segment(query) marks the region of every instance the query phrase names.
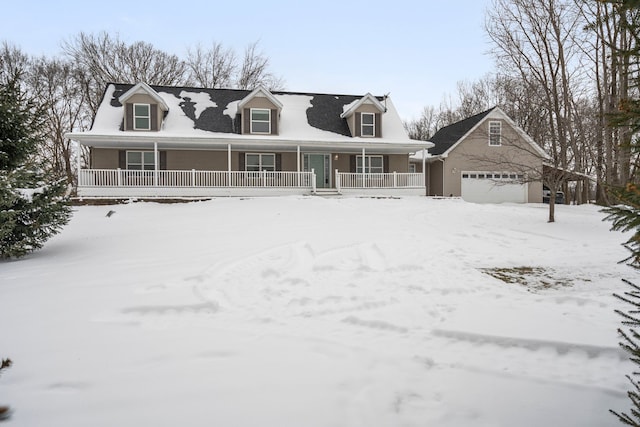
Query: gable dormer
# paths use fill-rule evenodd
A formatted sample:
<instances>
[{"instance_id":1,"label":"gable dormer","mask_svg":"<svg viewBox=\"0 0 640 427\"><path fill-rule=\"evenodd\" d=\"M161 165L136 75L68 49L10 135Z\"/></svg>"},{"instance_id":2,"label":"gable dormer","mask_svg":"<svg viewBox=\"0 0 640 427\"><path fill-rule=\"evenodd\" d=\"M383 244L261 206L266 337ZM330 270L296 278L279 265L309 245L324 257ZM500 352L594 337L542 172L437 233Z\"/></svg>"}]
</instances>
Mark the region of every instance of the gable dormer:
<instances>
[{"instance_id":1,"label":"gable dormer","mask_svg":"<svg viewBox=\"0 0 640 427\"><path fill-rule=\"evenodd\" d=\"M365 96L343 107L343 112L340 117L346 120L353 137L378 138L382 138L382 116L387 110L378 99L368 92Z\"/></svg>"},{"instance_id":2,"label":"gable dormer","mask_svg":"<svg viewBox=\"0 0 640 427\"><path fill-rule=\"evenodd\" d=\"M124 124L123 129L126 131L158 131L162 125L162 121L170 109L167 104L155 90L145 83L140 82L127 91L118 98L120 103L124 106Z\"/></svg>"},{"instance_id":3,"label":"gable dormer","mask_svg":"<svg viewBox=\"0 0 640 427\"><path fill-rule=\"evenodd\" d=\"M242 117L241 134L267 135L278 135L280 113L282 109L282 103L275 98L264 86L260 86L253 91L238 103L238 109Z\"/></svg>"}]
</instances>

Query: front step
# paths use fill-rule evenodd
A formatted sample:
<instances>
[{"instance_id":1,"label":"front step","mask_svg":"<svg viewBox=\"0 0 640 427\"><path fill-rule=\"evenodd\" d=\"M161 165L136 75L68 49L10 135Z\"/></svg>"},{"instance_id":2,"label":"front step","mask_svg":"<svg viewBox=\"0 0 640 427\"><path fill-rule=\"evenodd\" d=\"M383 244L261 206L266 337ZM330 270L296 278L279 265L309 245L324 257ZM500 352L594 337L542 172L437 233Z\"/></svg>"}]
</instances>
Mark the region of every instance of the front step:
<instances>
[{"instance_id":1,"label":"front step","mask_svg":"<svg viewBox=\"0 0 640 427\"><path fill-rule=\"evenodd\" d=\"M340 196L341 194L334 188L317 188L314 194L312 195L321 196Z\"/></svg>"}]
</instances>

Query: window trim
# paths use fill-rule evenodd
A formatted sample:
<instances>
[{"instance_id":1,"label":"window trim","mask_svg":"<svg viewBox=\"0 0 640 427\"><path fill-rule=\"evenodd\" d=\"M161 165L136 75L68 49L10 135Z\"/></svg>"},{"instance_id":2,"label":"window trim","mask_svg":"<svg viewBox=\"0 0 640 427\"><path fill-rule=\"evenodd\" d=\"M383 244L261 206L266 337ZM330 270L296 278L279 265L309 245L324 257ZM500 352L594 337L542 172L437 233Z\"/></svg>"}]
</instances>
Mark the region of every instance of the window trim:
<instances>
[{"instance_id":1,"label":"window trim","mask_svg":"<svg viewBox=\"0 0 640 427\"><path fill-rule=\"evenodd\" d=\"M489 121L488 126L488 145L491 146L501 146L502 123L501 121L497 121L493 120L495 121ZM492 131L492 126L494 126L497 125L497 132ZM495 137L497 137L497 143L493 143Z\"/></svg>"},{"instance_id":2,"label":"window trim","mask_svg":"<svg viewBox=\"0 0 640 427\"><path fill-rule=\"evenodd\" d=\"M267 135L272 133L271 124L271 109L265 108L250 108L250 134L263 134ZM254 120L253 115L253 111L268 111L268 120ZM253 126L254 128L254 122L259 123L268 123L268 132L262 132L254 131Z\"/></svg>"},{"instance_id":3,"label":"window trim","mask_svg":"<svg viewBox=\"0 0 640 427\"><path fill-rule=\"evenodd\" d=\"M376 113L363 112L361 113L360 114L360 135L363 137L371 138L376 136ZM368 124L364 124L364 117L367 116L371 116L372 118L372 123ZM365 134L364 129L366 128L364 127L371 128L371 134Z\"/></svg>"},{"instance_id":4,"label":"window trim","mask_svg":"<svg viewBox=\"0 0 640 427\"><path fill-rule=\"evenodd\" d=\"M262 158L270 155L273 159L273 165L272 163L273 170L265 170L268 172L276 172L276 153L245 153L244 172L260 172L264 171ZM246 168L249 166L248 161L248 156L258 156L259 160L258 161L258 171L250 171Z\"/></svg>"},{"instance_id":5,"label":"window trim","mask_svg":"<svg viewBox=\"0 0 640 427\"><path fill-rule=\"evenodd\" d=\"M132 128L134 130L151 130L151 104L145 103L133 103L132 121L133 119ZM140 118L146 118L148 121L148 125L146 128L138 127L136 120L136 119ZM145 106L147 109L147 115L145 116L136 114L136 106Z\"/></svg>"},{"instance_id":6,"label":"window trim","mask_svg":"<svg viewBox=\"0 0 640 427\"><path fill-rule=\"evenodd\" d=\"M153 163L145 163L145 153L154 153L153 151L143 150L127 150L126 153L125 162L126 170L152 171L156 169L156 161L155 154L153 157ZM141 159L141 163L134 163L130 162L129 157L129 153L140 153ZM131 169L130 166L132 164L140 165L140 169ZM153 167L150 169L145 169L145 165L150 165Z\"/></svg>"},{"instance_id":7,"label":"window trim","mask_svg":"<svg viewBox=\"0 0 640 427\"><path fill-rule=\"evenodd\" d=\"M363 173L362 161L362 155L356 155L356 173L363 174L361 173L369 174L376 173L384 173L384 155L365 155L365 160L364 171ZM380 169L380 171L371 172L371 158L380 158L381 162L379 168L377 165L375 169Z\"/></svg>"}]
</instances>

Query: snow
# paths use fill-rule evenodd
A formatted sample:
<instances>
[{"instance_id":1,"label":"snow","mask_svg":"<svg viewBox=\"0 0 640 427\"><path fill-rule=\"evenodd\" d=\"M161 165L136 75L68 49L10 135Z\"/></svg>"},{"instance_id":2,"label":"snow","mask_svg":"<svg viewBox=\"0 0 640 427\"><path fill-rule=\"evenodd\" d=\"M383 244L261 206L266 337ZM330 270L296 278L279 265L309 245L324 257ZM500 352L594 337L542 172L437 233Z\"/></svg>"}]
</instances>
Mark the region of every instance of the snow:
<instances>
[{"instance_id":1,"label":"snow","mask_svg":"<svg viewBox=\"0 0 640 427\"><path fill-rule=\"evenodd\" d=\"M118 131L123 119L123 107L116 108L111 105L111 100L115 91L115 85L109 84L105 91L104 97L97 110L95 118L92 125L91 132L97 133L102 132L109 132Z\"/></svg>"},{"instance_id":2,"label":"snow","mask_svg":"<svg viewBox=\"0 0 640 427\"><path fill-rule=\"evenodd\" d=\"M27 202L32 202L34 195L43 193L45 191L45 187L39 187L35 188L20 188L16 189L16 190L22 199L29 201Z\"/></svg>"},{"instance_id":3,"label":"snow","mask_svg":"<svg viewBox=\"0 0 640 427\"><path fill-rule=\"evenodd\" d=\"M180 97L185 100L189 99L190 101L195 103L194 107L196 119L199 118L203 111L204 111L208 108L214 108L218 106L210 97L210 95L204 92L196 92L186 91L182 90L180 94Z\"/></svg>"},{"instance_id":4,"label":"snow","mask_svg":"<svg viewBox=\"0 0 640 427\"><path fill-rule=\"evenodd\" d=\"M15 409L10 426L255 426L599 426L617 423L607 409L628 410L626 378L634 367L618 348L616 308L625 309L611 294L627 291L622 278L640 282L637 272L617 262L628 254L620 244L629 236L613 231L595 206L556 206L557 223L548 224L546 205L477 205L454 199L285 197L248 199L226 198L183 204L132 203L124 205L76 207L72 221L42 249L19 261L0 262L0 358L11 358L15 364L0 376L0 402ZM538 267L542 273L529 278L530 286L504 282L487 274L486 268Z\"/></svg>"},{"instance_id":5,"label":"snow","mask_svg":"<svg viewBox=\"0 0 640 427\"><path fill-rule=\"evenodd\" d=\"M195 128L195 122L185 114L181 106L187 97L194 105L196 118L208 108L218 107L205 92L183 91L177 96L158 88L157 93L168 106L169 110L161 130L152 136L159 141L170 141L174 143L181 138L215 139L234 140L245 140L247 136L238 134L207 131ZM352 137L316 128L308 123L307 110L312 107L311 101L313 96L297 94L281 94L273 97L284 106L281 112L278 135L271 136L261 135L260 139L268 142L272 140L298 142L302 141L339 142L365 141L371 143L371 138ZM72 134L73 138L90 140L92 136L112 136L116 139L125 136L141 136L140 132L120 130L123 117L123 107L111 106L111 100L116 86L109 85L97 113L92 129L86 132ZM384 138L378 138L375 142L410 144L415 141L409 139L398 113L390 99L386 100L388 109L384 119ZM239 101L232 101L228 105L219 107L224 108L223 113L235 120ZM418 142L415 147L424 146L425 142Z\"/></svg>"},{"instance_id":6,"label":"snow","mask_svg":"<svg viewBox=\"0 0 640 427\"><path fill-rule=\"evenodd\" d=\"M228 116L229 117L233 120L235 119L237 114L238 114L238 105L240 101L241 100L235 100L237 101L232 101L228 104L223 112L223 114Z\"/></svg>"}]
</instances>

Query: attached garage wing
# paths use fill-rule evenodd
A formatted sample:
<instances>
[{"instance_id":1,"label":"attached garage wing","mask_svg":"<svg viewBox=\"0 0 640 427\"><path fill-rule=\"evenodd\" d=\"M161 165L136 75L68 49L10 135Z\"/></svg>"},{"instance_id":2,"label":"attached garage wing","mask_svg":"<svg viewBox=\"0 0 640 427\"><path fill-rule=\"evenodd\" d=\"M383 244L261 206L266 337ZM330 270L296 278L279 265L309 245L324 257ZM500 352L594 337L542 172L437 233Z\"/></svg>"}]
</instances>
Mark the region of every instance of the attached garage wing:
<instances>
[{"instance_id":1,"label":"attached garage wing","mask_svg":"<svg viewBox=\"0 0 640 427\"><path fill-rule=\"evenodd\" d=\"M473 171L462 171L461 190L461 196L465 201L477 203L501 203L505 202L516 203L527 203L528 199L528 184L522 180L524 175L512 172L495 172Z\"/></svg>"}]
</instances>

